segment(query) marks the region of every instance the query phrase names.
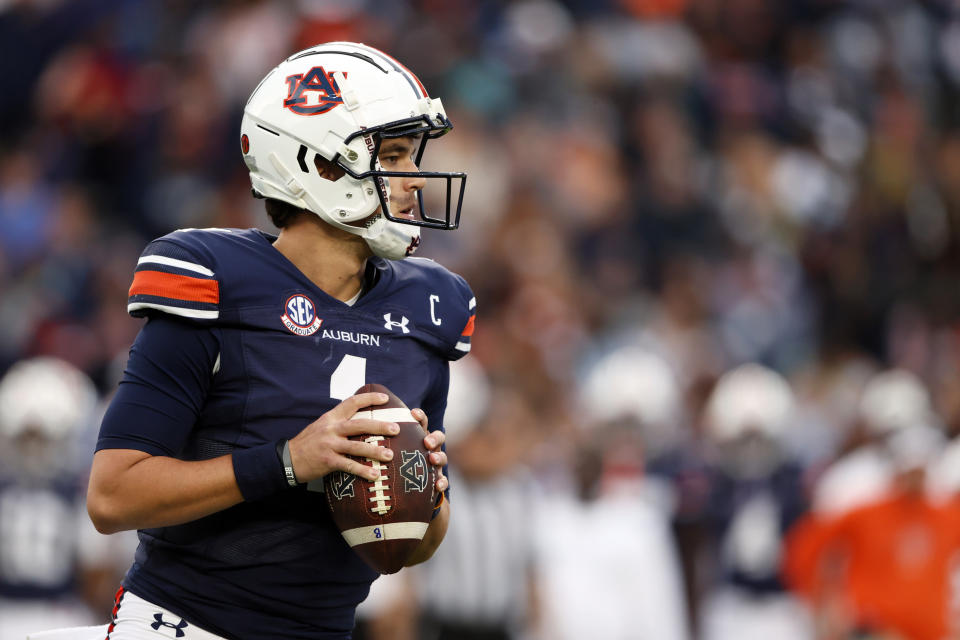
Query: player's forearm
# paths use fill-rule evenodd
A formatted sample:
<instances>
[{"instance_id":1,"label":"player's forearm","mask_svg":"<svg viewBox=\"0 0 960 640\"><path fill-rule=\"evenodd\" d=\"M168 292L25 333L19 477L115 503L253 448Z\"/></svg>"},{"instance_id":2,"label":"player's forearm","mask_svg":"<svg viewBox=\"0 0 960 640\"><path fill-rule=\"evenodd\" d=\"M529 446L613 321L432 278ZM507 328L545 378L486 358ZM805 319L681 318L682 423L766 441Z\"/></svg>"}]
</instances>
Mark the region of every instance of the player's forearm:
<instances>
[{"instance_id":1,"label":"player's forearm","mask_svg":"<svg viewBox=\"0 0 960 640\"><path fill-rule=\"evenodd\" d=\"M117 531L182 524L219 511L241 502L243 498L237 484L230 455L203 461L184 461L162 456L152 456L140 451L116 449L99 451L94 457L87 498L87 509L94 524L101 533L113 533Z\"/></svg>"},{"instance_id":2,"label":"player's forearm","mask_svg":"<svg viewBox=\"0 0 960 640\"><path fill-rule=\"evenodd\" d=\"M404 566L412 566L424 562L432 557L444 538L448 527L450 515L449 506L449 502L445 500L441 505L439 511L430 524L420 544L407 561Z\"/></svg>"}]
</instances>

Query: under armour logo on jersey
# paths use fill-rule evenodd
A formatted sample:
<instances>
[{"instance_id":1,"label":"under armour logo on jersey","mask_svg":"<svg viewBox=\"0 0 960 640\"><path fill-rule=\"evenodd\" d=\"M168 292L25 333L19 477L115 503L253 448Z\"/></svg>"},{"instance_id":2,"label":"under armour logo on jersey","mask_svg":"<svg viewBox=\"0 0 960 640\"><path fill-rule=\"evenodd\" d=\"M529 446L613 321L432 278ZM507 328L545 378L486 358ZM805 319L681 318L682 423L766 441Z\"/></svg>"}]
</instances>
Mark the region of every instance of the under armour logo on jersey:
<instances>
[{"instance_id":1,"label":"under armour logo on jersey","mask_svg":"<svg viewBox=\"0 0 960 640\"><path fill-rule=\"evenodd\" d=\"M340 90L334 77L334 72L325 72L322 67L314 67L305 74L296 74L287 76L288 94L282 105L299 115L314 115L324 113L343 103ZM310 95L314 99L307 99Z\"/></svg>"},{"instance_id":2,"label":"under armour logo on jersey","mask_svg":"<svg viewBox=\"0 0 960 640\"><path fill-rule=\"evenodd\" d=\"M410 333L410 329L408 328L409 320L406 316L401 316L401 320L398 322L393 320L390 312L383 315L385 322L384 327L389 330L393 330L395 328L400 328L403 334L407 334Z\"/></svg>"},{"instance_id":3,"label":"under armour logo on jersey","mask_svg":"<svg viewBox=\"0 0 960 640\"><path fill-rule=\"evenodd\" d=\"M402 461L400 468L400 474L404 481L404 489L406 492L417 491L422 493L427 487L426 460L424 455L421 451L415 450L413 451L401 451Z\"/></svg>"},{"instance_id":4,"label":"under armour logo on jersey","mask_svg":"<svg viewBox=\"0 0 960 640\"><path fill-rule=\"evenodd\" d=\"M155 621L149 625L155 630L159 630L160 627L165 627L174 629L176 634L175 637L180 638L186 635L183 629L187 627L188 623L181 618L179 623L175 624L163 620L163 613L157 613L153 616Z\"/></svg>"}]
</instances>

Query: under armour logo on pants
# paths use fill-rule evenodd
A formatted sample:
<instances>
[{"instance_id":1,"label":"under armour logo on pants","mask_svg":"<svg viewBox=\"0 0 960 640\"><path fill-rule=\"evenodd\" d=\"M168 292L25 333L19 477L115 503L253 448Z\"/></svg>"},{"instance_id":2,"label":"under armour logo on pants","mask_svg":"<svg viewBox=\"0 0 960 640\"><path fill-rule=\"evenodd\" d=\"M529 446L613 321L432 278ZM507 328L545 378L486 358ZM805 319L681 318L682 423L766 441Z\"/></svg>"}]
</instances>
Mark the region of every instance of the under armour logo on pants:
<instances>
[{"instance_id":1,"label":"under armour logo on pants","mask_svg":"<svg viewBox=\"0 0 960 640\"><path fill-rule=\"evenodd\" d=\"M149 625L155 630L159 630L160 626L171 628L175 630L177 639L186 635L183 629L187 627L188 623L181 618L180 622L176 624L164 621L162 618L162 613L156 613L154 616L155 621Z\"/></svg>"}]
</instances>

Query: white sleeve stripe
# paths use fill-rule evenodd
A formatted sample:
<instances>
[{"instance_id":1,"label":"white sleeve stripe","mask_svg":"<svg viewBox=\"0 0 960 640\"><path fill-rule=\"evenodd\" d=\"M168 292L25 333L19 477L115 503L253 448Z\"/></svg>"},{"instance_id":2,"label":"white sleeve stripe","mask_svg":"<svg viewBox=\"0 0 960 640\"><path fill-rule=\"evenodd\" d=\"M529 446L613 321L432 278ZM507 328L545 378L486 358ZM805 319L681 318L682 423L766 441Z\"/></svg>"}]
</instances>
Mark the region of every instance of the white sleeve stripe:
<instances>
[{"instance_id":1,"label":"white sleeve stripe","mask_svg":"<svg viewBox=\"0 0 960 640\"><path fill-rule=\"evenodd\" d=\"M219 316L219 310L200 310L190 309L147 302L134 302L127 305L128 314L136 310L147 309L154 309L174 315L191 318L200 319L217 319Z\"/></svg>"},{"instance_id":2,"label":"white sleeve stripe","mask_svg":"<svg viewBox=\"0 0 960 640\"><path fill-rule=\"evenodd\" d=\"M471 349L471 344L466 342L458 342L455 347L458 351L469 352Z\"/></svg>"},{"instance_id":3,"label":"white sleeve stripe","mask_svg":"<svg viewBox=\"0 0 960 640\"><path fill-rule=\"evenodd\" d=\"M474 297L469 301L468 306L469 310L473 310L476 306L476 298Z\"/></svg>"},{"instance_id":4,"label":"white sleeve stripe","mask_svg":"<svg viewBox=\"0 0 960 640\"><path fill-rule=\"evenodd\" d=\"M145 263L155 263L192 271L208 276L214 276L213 271L201 265L159 255L149 255L140 257L138 261L138 265Z\"/></svg>"}]
</instances>

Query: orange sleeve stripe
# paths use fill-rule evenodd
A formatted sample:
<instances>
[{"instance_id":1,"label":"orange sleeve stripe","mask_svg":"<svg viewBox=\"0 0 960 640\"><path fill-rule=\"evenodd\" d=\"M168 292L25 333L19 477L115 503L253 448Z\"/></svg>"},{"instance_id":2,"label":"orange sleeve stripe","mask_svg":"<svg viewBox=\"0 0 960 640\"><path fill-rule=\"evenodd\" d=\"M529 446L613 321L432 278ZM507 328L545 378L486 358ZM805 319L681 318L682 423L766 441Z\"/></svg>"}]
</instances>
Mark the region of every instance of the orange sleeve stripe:
<instances>
[{"instance_id":1,"label":"orange sleeve stripe","mask_svg":"<svg viewBox=\"0 0 960 640\"><path fill-rule=\"evenodd\" d=\"M470 337L474 333L475 325L475 314L470 317L463 330L461 334L462 337Z\"/></svg>"},{"instance_id":2,"label":"orange sleeve stripe","mask_svg":"<svg viewBox=\"0 0 960 640\"><path fill-rule=\"evenodd\" d=\"M193 302L212 303L219 303L219 286L216 280L205 279L156 271L143 270L135 273L134 279L129 291L129 296L140 295L149 295Z\"/></svg>"}]
</instances>

